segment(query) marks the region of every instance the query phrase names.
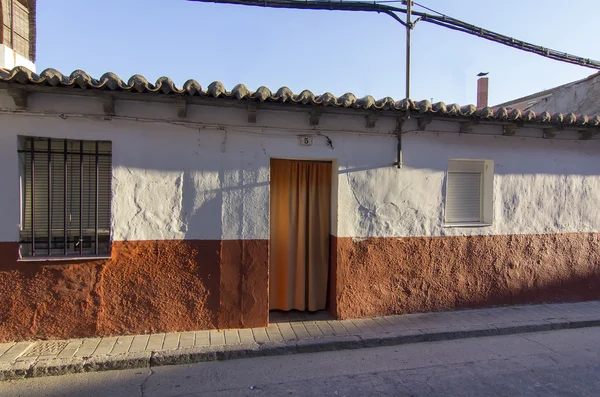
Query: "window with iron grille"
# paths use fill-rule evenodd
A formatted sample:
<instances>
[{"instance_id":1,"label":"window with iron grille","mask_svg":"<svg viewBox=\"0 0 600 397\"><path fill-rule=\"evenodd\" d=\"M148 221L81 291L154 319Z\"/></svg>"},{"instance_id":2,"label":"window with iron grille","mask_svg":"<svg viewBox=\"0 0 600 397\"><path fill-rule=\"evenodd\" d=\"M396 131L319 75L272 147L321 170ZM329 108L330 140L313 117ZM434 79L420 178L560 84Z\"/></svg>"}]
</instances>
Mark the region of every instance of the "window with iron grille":
<instances>
[{"instance_id":1,"label":"window with iron grille","mask_svg":"<svg viewBox=\"0 0 600 397\"><path fill-rule=\"evenodd\" d=\"M76 256L107 255L110 251L111 161L111 142L21 137L19 143L21 194L22 199L20 243L20 257Z\"/></svg>"}]
</instances>

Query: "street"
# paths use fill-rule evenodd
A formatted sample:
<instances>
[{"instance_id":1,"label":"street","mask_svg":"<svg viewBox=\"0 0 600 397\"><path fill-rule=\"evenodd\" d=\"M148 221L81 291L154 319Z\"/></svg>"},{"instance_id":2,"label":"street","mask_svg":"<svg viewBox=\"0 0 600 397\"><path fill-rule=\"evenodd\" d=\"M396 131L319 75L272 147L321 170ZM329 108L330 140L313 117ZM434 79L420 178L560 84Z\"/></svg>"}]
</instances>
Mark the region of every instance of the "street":
<instances>
[{"instance_id":1,"label":"street","mask_svg":"<svg viewBox=\"0 0 600 397\"><path fill-rule=\"evenodd\" d=\"M103 372L31 379L0 383L0 396L221 396L495 396L600 396L600 328L581 329L426 343L333 352L279 356L131 370Z\"/></svg>"}]
</instances>

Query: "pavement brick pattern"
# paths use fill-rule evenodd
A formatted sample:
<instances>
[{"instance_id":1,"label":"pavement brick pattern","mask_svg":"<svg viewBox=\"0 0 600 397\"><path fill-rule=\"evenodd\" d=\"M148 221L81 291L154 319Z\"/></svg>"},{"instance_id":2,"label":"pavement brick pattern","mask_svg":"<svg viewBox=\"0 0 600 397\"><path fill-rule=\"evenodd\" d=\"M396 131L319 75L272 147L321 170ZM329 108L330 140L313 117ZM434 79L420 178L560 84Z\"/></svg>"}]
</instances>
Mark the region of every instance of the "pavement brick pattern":
<instances>
[{"instance_id":1,"label":"pavement brick pattern","mask_svg":"<svg viewBox=\"0 0 600 397\"><path fill-rule=\"evenodd\" d=\"M341 337L355 337L359 340L376 340L388 334L423 335L441 335L438 340L452 332L475 330L495 330L496 334L524 332L530 331L527 327L545 325L548 330L552 329L600 325L600 300L587 302L501 307L496 308L402 315L387 316L338 321L328 319L326 313L307 314L303 313L274 313L269 326L264 328L211 330L95 338L7 343L0 344L0 366L31 365L48 360L81 358L85 359L147 353L169 353L196 348L216 349L220 347L225 350L241 346L254 346L266 344L295 345L301 341L325 341Z\"/></svg>"}]
</instances>

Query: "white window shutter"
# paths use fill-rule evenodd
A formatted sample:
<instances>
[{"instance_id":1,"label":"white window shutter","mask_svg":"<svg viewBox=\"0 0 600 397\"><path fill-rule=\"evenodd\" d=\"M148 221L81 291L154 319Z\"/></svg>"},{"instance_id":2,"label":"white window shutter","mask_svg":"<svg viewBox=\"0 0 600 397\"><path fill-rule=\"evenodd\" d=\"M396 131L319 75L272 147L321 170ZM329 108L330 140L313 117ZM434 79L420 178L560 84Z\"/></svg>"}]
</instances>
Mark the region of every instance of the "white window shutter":
<instances>
[{"instance_id":1,"label":"white window shutter","mask_svg":"<svg viewBox=\"0 0 600 397\"><path fill-rule=\"evenodd\" d=\"M471 222L482 222L482 173L478 172L448 172L446 202L446 222L450 223Z\"/></svg>"}]
</instances>

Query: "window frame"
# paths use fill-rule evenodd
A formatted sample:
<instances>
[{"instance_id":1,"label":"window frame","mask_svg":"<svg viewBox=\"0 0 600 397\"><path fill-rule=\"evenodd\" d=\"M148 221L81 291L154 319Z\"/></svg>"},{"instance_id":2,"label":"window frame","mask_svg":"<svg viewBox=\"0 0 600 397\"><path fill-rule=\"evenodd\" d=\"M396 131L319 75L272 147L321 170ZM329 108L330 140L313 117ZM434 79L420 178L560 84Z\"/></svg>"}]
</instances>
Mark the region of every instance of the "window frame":
<instances>
[{"instance_id":1,"label":"window frame","mask_svg":"<svg viewBox=\"0 0 600 397\"><path fill-rule=\"evenodd\" d=\"M31 261L89 259L110 258L112 242L112 142L104 140L85 140L32 136L18 136L19 182L20 196L19 261ZM35 215L40 213L35 206L40 198L36 191L40 183L48 187L42 190L42 218L47 221L41 228L41 233L35 230L39 228ZM59 217L55 222L53 212L62 210L61 216L64 220L61 225ZM42 167L42 179L36 179L37 169L41 164L47 165ZM37 245L40 238L46 242L46 247L40 249ZM64 175L64 179L54 182L57 174ZM44 142L41 149L35 148L36 142ZM43 157L40 164L35 155L39 153ZM59 195L64 193L56 204L54 195ZM73 225L72 217L76 218L78 227ZM78 199L74 203L73 193ZM67 198L68 190L72 198ZM62 167L55 165L61 163Z\"/></svg>"},{"instance_id":2,"label":"window frame","mask_svg":"<svg viewBox=\"0 0 600 397\"><path fill-rule=\"evenodd\" d=\"M485 227L493 225L493 191L494 169L494 161L481 159L459 159L448 159L448 169L446 175L446 181L444 201L443 227ZM480 221L459 221L448 219L449 212L448 211L448 196L450 181L449 173L477 173L481 175L480 212Z\"/></svg>"}]
</instances>

